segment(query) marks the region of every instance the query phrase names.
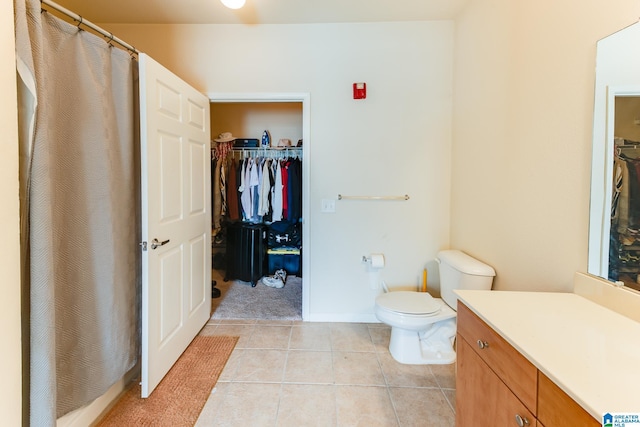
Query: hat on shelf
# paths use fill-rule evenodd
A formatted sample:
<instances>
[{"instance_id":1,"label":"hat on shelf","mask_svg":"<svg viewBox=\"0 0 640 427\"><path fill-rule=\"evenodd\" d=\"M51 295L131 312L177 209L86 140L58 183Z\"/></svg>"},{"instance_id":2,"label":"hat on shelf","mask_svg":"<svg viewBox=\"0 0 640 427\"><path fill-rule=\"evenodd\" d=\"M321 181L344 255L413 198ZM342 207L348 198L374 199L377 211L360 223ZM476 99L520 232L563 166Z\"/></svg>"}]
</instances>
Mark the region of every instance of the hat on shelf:
<instances>
[{"instance_id":1,"label":"hat on shelf","mask_svg":"<svg viewBox=\"0 0 640 427\"><path fill-rule=\"evenodd\" d=\"M276 147L277 148L283 149L284 148L290 147L292 146L291 141L290 139L282 138L277 142Z\"/></svg>"},{"instance_id":2,"label":"hat on shelf","mask_svg":"<svg viewBox=\"0 0 640 427\"><path fill-rule=\"evenodd\" d=\"M217 136L219 137L214 139L215 142L228 142L233 141L236 139L232 134L231 132L224 132Z\"/></svg>"}]
</instances>

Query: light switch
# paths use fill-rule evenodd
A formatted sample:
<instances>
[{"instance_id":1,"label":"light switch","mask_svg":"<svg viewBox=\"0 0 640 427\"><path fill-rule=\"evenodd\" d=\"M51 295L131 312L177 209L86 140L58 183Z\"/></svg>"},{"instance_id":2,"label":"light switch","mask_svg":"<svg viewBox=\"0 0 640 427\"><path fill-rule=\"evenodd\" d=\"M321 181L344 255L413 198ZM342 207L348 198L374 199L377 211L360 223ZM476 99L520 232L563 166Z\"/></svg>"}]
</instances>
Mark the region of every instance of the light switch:
<instances>
[{"instance_id":1,"label":"light switch","mask_svg":"<svg viewBox=\"0 0 640 427\"><path fill-rule=\"evenodd\" d=\"M335 213L335 200L333 199L322 199L322 203L321 212L326 213Z\"/></svg>"}]
</instances>

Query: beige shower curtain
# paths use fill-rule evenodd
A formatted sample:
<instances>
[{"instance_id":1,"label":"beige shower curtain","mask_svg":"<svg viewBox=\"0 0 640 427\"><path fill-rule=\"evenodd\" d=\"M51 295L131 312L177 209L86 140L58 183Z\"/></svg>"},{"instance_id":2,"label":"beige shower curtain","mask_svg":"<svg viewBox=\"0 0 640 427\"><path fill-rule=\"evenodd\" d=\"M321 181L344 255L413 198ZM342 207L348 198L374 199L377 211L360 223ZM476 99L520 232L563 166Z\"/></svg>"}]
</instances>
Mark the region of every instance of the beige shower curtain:
<instances>
[{"instance_id":1,"label":"beige shower curtain","mask_svg":"<svg viewBox=\"0 0 640 427\"><path fill-rule=\"evenodd\" d=\"M138 236L136 200L137 183L135 162L133 61L127 52L109 46L105 40L41 11L39 0L15 0L17 65L22 95L20 105L23 205L24 262L28 283L30 351L30 424L34 426L54 426L56 418L84 405L101 395L135 365L138 353Z\"/></svg>"}]
</instances>

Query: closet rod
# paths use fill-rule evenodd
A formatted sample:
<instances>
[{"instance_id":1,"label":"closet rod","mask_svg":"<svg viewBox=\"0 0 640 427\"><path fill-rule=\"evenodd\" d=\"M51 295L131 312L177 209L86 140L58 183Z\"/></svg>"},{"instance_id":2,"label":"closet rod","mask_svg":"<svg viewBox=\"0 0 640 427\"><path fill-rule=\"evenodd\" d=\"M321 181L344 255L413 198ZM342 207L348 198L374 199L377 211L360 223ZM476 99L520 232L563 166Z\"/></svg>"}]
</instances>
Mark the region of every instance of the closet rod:
<instances>
[{"instance_id":1,"label":"closet rod","mask_svg":"<svg viewBox=\"0 0 640 427\"><path fill-rule=\"evenodd\" d=\"M232 147L233 150L245 150L250 151L267 150L271 150L275 152L279 151L292 150L300 150L303 148L301 147L287 147L277 148L268 146L265 146L261 147Z\"/></svg>"},{"instance_id":2,"label":"closet rod","mask_svg":"<svg viewBox=\"0 0 640 427\"><path fill-rule=\"evenodd\" d=\"M57 11L78 22L78 26L83 25L95 31L108 39L107 43L115 42L117 43L132 53L139 54L139 51L134 47L125 42L111 33L105 30L93 23L83 18L79 15L54 2L50 0L40 0L41 3Z\"/></svg>"},{"instance_id":3,"label":"closet rod","mask_svg":"<svg viewBox=\"0 0 640 427\"><path fill-rule=\"evenodd\" d=\"M408 195L398 196L349 196L338 194L338 200L348 200L346 199L353 200L409 200L410 197Z\"/></svg>"}]
</instances>

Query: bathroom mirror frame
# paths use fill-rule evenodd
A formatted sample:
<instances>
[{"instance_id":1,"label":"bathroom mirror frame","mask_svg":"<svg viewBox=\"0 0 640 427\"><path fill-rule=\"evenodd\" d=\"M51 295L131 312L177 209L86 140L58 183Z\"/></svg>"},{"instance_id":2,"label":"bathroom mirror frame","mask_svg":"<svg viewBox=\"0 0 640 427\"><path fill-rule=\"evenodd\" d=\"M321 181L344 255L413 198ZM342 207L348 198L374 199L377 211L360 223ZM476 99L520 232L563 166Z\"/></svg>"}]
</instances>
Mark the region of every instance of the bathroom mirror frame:
<instances>
[{"instance_id":1,"label":"bathroom mirror frame","mask_svg":"<svg viewBox=\"0 0 640 427\"><path fill-rule=\"evenodd\" d=\"M635 23L601 40L597 44L593 128L590 211L588 261L588 273L608 279L609 271L609 242L611 227L611 209L613 174L615 108L616 97L633 96L640 97L640 55L634 54L640 44L640 23Z\"/></svg>"},{"instance_id":2,"label":"bathroom mirror frame","mask_svg":"<svg viewBox=\"0 0 640 427\"><path fill-rule=\"evenodd\" d=\"M615 140L615 112L616 98L623 97L640 97L640 85L636 86L608 86L606 90L605 114L604 129L597 130L601 138L595 139L596 130L594 125L591 197L589 248L589 257L588 272L607 279L609 274L609 258L611 223L611 210L612 198Z\"/></svg>"}]
</instances>

